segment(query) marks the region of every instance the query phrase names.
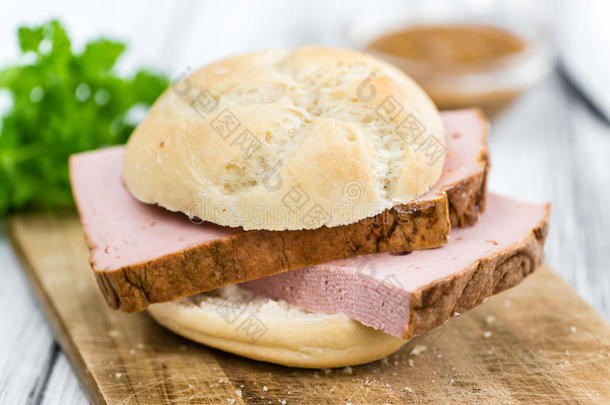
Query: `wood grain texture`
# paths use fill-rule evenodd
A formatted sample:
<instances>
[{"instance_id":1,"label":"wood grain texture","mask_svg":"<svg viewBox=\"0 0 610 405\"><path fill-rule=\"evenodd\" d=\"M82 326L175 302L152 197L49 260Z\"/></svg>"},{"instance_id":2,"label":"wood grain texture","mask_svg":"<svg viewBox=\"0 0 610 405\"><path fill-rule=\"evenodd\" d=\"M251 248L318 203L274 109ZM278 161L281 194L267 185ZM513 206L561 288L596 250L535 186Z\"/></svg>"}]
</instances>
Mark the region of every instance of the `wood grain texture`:
<instances>
[{"instance_id":1,"label":"wood grain texture","mask_svg":"<svg viewBox=\"0 0 610 405\"><path fill-rule=\"evenodd\" d=\"M55 404L66 405L74 405L87 403L87 400L82 390L80 389L79 384L64 353L59 354L51 372L50 372L46 389L41 397L41 405L51 405Z\"/></svg>"},{"instance_id":2,"label":"wood grain texture","mask_svg":"<svg viewBox=\"0 0 610 405\"><path fill-rule=\"evenodd\" d=\"M610 399L610 326L574 293L569 286L545 268L524 281L521 286L492 298L484 305L411 342L395 355L381 361L358 367L326 371L299 370L252 361L197 345L172 334L155 324L146 313L127 314L110 310L97 289L87 261L87 251L78 220L73 214L60 216L39 215L16 217L10 221L9 228L16 248L20 253L27 273L58 338L91 402L112 404L223 403L292 403L400 403L411 401L420 403L466 401L504 403L564 402L607 403Z\"/></svg>"},{"instance_id":3,"label":"wood grain texture","mask_svg":"<svg viewBox=\"0 0 610 405\"><path fill-rule=\"evenodd\" d=\"M547 257L551 266L574 287L577 292L609 319L610 315L610 236L610 211L608 207L610 198L610 129L594 117L579 100L575 98L557 75L553 75L527 94L504 115L492 123L489 140L491 161L489 180L489 190L517 196L521 199L543 202L552 201L552 211L549 233L546 244Z\"/></svg>"},{"instance_id":4,"label":"wood grain texture","mask_svg":"<svg viewBox=\"0 0 610 405\"><path fill-rule=\"evenodd\" d=\"M39 309L23 274L18 268L18 264L9 244L0 244L0 274L2 278L0 284L0 318L2 322L0 328L0 404L20 404L28 402L34 403L44 390L49 371L52 366L54 341L51 330L46 323L43 315Z\"/></svg>"}]
</instances>

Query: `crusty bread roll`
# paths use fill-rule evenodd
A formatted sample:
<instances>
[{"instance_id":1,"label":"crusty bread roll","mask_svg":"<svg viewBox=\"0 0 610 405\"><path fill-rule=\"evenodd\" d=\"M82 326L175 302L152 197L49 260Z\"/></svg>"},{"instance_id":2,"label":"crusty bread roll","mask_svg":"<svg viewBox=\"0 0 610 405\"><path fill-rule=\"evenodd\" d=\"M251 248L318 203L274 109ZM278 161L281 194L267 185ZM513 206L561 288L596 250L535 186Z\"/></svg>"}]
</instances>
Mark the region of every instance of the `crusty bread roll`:
<instances>
[{"instance_id":1,"label":"crusty bread roll","mask_svg":"<svg viewBox=\"0 0 610 405\"><path fill-rule=\"evenodd\" d=\"M309 46L292 50L271 50L234 57L210 65L187 76L181 77L163 94L130 138L125 154L123 180L134 198L224 226L240 226L245 229L296 230L349 224L409 201L428 190L439 179L444 161L444 130L437 110L423 90L398 69L376 58L354 51Z\"/></svg>"},{"instance_id":2,"label":"crusty bread roll","mask_svg":"<svg viewBox=\"0 0 610 405\"><path fill-rule=\"evenodd\" d=\"M407 341L365 326L341 314L328 315L308 312L282 301L274 301L232 284L209 293L203 293L177 301L151 305L147 310L157 322L178 334L209 346L250 358L294 367L315 368L340 367L370 362L385 357L401 348Z\"/></svg>"}]
</instances>

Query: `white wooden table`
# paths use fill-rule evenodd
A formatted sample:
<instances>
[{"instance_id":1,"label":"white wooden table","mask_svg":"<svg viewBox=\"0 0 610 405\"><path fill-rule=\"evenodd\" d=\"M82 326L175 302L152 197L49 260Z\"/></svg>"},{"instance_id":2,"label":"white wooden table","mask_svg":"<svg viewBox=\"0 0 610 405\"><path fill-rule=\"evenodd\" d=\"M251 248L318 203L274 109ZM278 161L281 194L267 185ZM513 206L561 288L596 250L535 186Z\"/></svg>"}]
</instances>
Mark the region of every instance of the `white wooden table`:
<instances>
[{"instance_id":1,"label":"white wooden table","mask_svg":"<svg viewBox=\"0 0 610 405\"><path fill-rule=\"evenodd\" d=\"M549 201L553 203L551 225L546 251L548 261L585 299L606 317L610 318L610 159L610 128L596 120L555 73L519 100L511 110L494 122L490 139L492 166L489 182L489 189L536 201ZM87 401L64 355L59 348L5 237L0 233L0 394L0 404L79 404ZM211 53L240 51L243 41L257 42L267 46L277 46L269 36L242 34L229 38L227 32L205 40L201 45L208 44L210 52L198 54L200 50L194 42L189 51L178 54L163 38L163 29L169 28L184 42L198 30L187 30L184 26L194 24L188 13L172 13L168 19L166 13L158 10L156 20L141 31L151 42L160 41L155 58L152 52L138 54L135 58L145 63L165 66L167 71L176 73L189 64L207 62ZM143 24L143 18L151 19L151 15L137 14L139 18L129 18L120 13L112 27ZM284 31L294 32L294 43L300 43L309 38L295 25L282 22ZM328 38L337 34L326 25L319 30L322 37L309 41L328 43ZM150 11L146 5L120 2L121 6ZM214 19L208 4L203 8L209 25ZM28 15L44 15L39 8L28 7ZM118 1L110 1L101 8L118 7ZM182 2L182 12L188 3L192 14L196 3ZM311 22L301 15L299 25ZM259 17L267 13L258 4ZM277 40L285 45L292 45L291 40ZM77 24L78 19L67 21L71 27ZM92 22L97 28L104 17ZM83 37L83 30L75 29L79 36ZM18 7L19 2L11 2L11 7ZM256 26L254 33L265 27ZM205 31L205 23L198 27Z\"/></svg>"}]
</instances>

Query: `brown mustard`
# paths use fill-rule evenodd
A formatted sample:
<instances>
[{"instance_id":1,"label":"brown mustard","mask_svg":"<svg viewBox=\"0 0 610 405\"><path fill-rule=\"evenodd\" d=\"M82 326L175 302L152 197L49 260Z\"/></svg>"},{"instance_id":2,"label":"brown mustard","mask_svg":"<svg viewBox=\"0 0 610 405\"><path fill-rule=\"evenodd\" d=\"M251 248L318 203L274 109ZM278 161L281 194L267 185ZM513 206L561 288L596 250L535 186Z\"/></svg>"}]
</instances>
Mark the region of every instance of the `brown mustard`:
<instances>
[{"instance_id":1,"label":"brown mustard","mask_svg":"<svg viewBox=\"0 0 610 405\"><path fill-rule=\"evenodd\" d=\"M449 87L443 87L442 80L436 80L435 75L455 75L482 72L491 69L506 58L523 51L527 45L521 38L505 30L496 27L477 25L417 25L398 31L385 34L371 42L368 46L369 50L385 57L403 69L422 85L440 109L446 109L476 106L482 107L488 114L493 114L502 109L516 98L520 89L505 89L501 91L493 90L475 93L465 94L456 91Z\"/></svg>"}]
</instances>

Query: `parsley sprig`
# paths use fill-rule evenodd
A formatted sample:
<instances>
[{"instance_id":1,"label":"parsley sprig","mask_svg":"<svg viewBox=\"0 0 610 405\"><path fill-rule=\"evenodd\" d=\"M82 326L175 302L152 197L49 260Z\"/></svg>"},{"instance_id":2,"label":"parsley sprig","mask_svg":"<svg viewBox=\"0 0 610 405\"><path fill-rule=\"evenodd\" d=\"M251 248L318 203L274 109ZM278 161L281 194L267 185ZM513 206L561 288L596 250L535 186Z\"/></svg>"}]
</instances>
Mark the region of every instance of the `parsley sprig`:
<instances>
[{"instance_id":1,"label":"parsley sprig","mask_svg":"<svg viewBox=\"0 0 610 405\"><path fill-rule=\"evenodd\" d=\"M13 104L2 119L0 131L0 217L14 210L69 207L73 205L69 182L67 159L70 154L104 146L124 143L134 128L128 113L134 108L150 106L170 82L165 76L146 70L140 70L131 77L120 77L112 68L126 47L123 43L102 38L88 42L81 53L75 54L65 30L58 21L51 21L40 26L18 28L18 38L22 54L18 63L0 70L0 92L7 90Z\"/></svg>"}]
</instances>

